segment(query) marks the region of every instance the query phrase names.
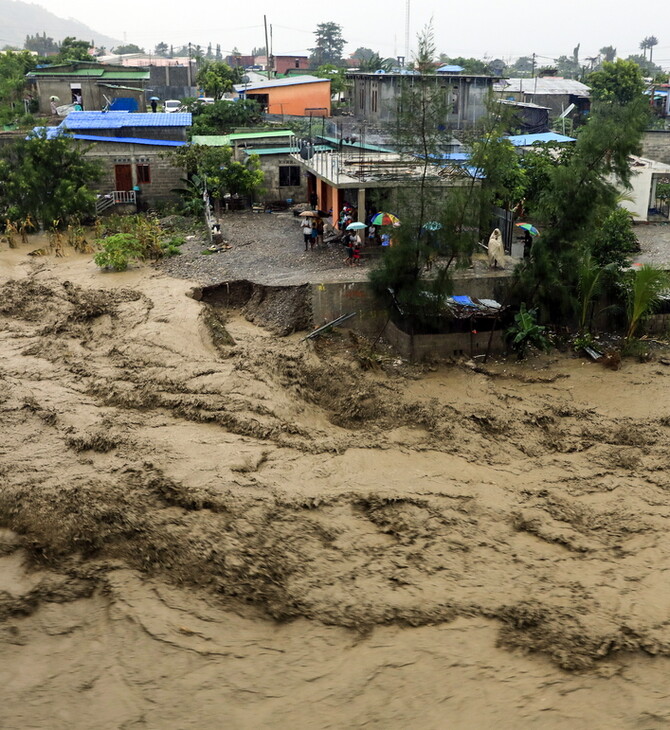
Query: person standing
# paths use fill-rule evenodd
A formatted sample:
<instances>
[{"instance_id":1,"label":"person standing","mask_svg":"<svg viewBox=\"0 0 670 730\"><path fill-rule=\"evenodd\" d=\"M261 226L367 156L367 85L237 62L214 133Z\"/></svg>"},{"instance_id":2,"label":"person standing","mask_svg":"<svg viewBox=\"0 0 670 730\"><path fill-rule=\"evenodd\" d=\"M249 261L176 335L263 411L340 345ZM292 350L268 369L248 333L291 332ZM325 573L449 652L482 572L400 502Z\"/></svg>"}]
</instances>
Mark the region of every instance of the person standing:
<instances>
[{"instance_id":1,"label":"person standing","mask_svg":"<svg viewBox=\"0 0 670 730\"><path fill-rule=\"evenodd\" d=\"M152 113L156 113L157 111L157 100L155 99L151 99L150 103L152 111Z\"/></svg>"},{"instance_id":2,"label":"person standing","mask_svg":"<svg viewBox=\"0 0 670 730\"><path fill-rule=\"evenodd\" d=\"M311 224L310 239L310 245L312 251L317 242L318 234L317 222L313 219Z\"/></svg>"},{"instance_id":3,"label":"person standing","mask_svg":"<svg viewBox=\"0 0 670 730\"><path fill-rule=\"evenodd\" d=\"M308 217L304 217L301 223L301 227L304 239L305 251L307 251L310 244L312 227L311 222Z\"/></svg>"}]
</instances>

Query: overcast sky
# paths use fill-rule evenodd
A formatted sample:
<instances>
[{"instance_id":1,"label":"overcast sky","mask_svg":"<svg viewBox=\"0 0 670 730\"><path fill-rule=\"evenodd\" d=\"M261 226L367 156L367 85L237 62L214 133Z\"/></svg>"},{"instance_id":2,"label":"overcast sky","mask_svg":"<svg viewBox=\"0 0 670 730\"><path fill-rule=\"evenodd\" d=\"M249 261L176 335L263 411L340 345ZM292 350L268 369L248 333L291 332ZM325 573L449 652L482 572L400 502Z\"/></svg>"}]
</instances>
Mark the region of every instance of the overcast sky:
<instances>
[{"instance_id":1,"label":"overcast sky","mask_svg":"<svg viewBox=\"0 0 670 730\"><path fill-rule=\"evenodd\" d=\"M275 54L304 54L313 44L313 31L318 23L332 21L341 24L348 54L360 46L369 47L385 56L403 55L405 46L405 0L339 0L330 10L317 3L286 3L261 0L253 3L194 0L173 3L162 0L117 0L112 4L79 0L37 0L39 4L61 17L73 17L108 35L140 45L148 51L160 41L176 45L190 42L204 46L219 43L225 53L235 46L243 53L264 45L263 16L265 12L273 29L273 47ZM437 50L451 56L500 57L506 60L536 52L540 66L561 55L570 55L577 44L581 42L580 59L595 55L603 45L614 45L622 57L638 52L639 40L650 35L658 36L659 44L654 51L654 59L662 66L670 68L670 32L660 21L668 18L668 0L648 0L639 6L619 5L609 0L563 0L549 8L534 0L520 0L505 5L493 0L468 0L464 3L437 3L433 0L411 0L410 27L410 49L415 50L417 33L433 16Z\"/></svg>"}]
</instances>

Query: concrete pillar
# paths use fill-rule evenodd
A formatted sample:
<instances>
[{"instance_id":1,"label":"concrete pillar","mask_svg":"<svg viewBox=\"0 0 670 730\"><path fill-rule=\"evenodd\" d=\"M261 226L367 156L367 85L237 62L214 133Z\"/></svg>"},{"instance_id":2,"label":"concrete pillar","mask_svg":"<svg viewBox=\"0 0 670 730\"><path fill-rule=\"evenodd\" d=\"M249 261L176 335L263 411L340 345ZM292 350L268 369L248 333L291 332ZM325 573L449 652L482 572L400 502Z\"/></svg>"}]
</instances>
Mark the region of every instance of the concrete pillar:
<instances>
[{"instance_id":1,"label":"concrete pillar","mask_svg":"<svg viewBox=\"0 0 670 730\"><path fill-rule=\"evenodd\" d=\"M366 212L365 206L366 202L366 188L359 188L358 191L357 207L358 209L358 221L365 222Z\"/></svg>"}]
</instances>

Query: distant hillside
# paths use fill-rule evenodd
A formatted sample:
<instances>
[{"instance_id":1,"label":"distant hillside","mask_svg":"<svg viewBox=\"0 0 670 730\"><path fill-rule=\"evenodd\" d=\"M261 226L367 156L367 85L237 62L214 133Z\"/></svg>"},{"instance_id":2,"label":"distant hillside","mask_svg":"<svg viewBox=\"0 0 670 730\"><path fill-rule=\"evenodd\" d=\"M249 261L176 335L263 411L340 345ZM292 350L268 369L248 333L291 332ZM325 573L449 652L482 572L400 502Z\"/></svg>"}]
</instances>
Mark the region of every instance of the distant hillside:
<instances>
[{"instance_id":1,"label":"distant hillside","mask_svg":"<svg viewBox=\"0 0 670 730\"><path fill-rule=\"evenodd\" d=\"M38 5L17 0L0 0L0 16L3 20L0 24L0 48L8 45L22 48L27 35L41 34L45 32L50 37L59 42L68 36L73 36L81 40L94 41L96 46L104 46L108 49L120 44L119 40L109 37L94 30L77 20L60 18Z\"/></svg>"}]
</instances>

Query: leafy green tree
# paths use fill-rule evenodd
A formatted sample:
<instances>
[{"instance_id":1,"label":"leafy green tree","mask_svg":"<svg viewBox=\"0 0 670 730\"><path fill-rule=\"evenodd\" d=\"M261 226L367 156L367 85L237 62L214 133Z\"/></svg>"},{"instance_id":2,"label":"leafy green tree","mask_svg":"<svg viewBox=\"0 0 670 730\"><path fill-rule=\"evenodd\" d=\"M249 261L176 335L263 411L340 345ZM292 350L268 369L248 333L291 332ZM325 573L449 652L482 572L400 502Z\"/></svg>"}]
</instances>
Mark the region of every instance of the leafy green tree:
<instances>
[{"instance_id":1,"label":"leafy green tree","mask_svg":"<svg viewBox=\"0 0 670 730\"><path fill-rule=\"evenodd\" d=\"M534 68L533 58L527 56L522 56L517 59L511 67L511 72L516 75L523 76L529 76L533 72Z\"/></svg>"},{"instance_id":2,"label":"leafy green tree","mask_svg":"<svg viewBox=\"0 0 670 730\"><path fill-rule=\"evenodd\" d=\"M234 84L241 82L242 75L239 68L232 68L227 64L221 61L205 61L201 66L197 74L196 79L197 84L205 90L206 95L212 97L216 100L220 100L224 94L232 91Z\"/></svg>"},{"instance_id":3,"label":"leafy green tree","mask_svg":"<svg viewBox=\"0 0 670 730\"><path fill-rule=\"evenodd\" d=\"M357 62L360 68L360 64L366 62L375 55L378 55L372 49L365 47L359 47L351 54L351 58Z\"/></svg>"},{"instance_id":4,"label":"leafy green tree","mask_svg":"<svg viewBox=\"0 0 670 730\"><path fill-rule=\"evenodd\" d=\"M130 43L117 46L113 49L114 53L118 55L133 54L144 53L144 49L135 44Z\"/></svg>"},{"instance_id":5,"label":"leafy green tree","mask_svg":"<svg viewBox=\"0 0 670 730\"><path fill-rule=\"evenodd\" d=\"M485 75L490 73L491 71L490 65L486 62L476 58L456 57L451 57L441 54L439 60L440 64L458 65L464 68L465 73L472 74L478 74Z\"/></svg>"},{"instance_id":6,"label":"leafy green tree","mask_svg":"<svg viewBox=\"0 0 670 730\"><path fill-rule=\"evenodd\" d=\"M24 113L22 101L25 93L25 74L36 66L36 61L33 55L27 51L12 52L8 51L0 54L0 124L6 124L14 121Z\"/></svg>"},{"instance_id":7,"label":"leafy green tree","mask_svg":"<svg viewBox=\"0 0 670 730\"><path fill-rule=\"evenodd\" d=\"M24 46L25 50L36 52L40 56L44 57L52 55L56 55L59 51L59 47L52 37L47 37L45 31L42 35L36 34L33 36L27 34Z\"/></svg>"},{"instance_id":8,"label":"leafy green tree","mask_svg":"<svg viewBox=\"0 0 670 730\"><path fill-rule=\"evenodd\" d=\"M601 69L588 75L586 82L590 87L592 99L600 102L613 103L620 105L626 105L640 98L645 88L639 68L634 62L620 59L613 63L605 61Z\"/></svg>"},{"instance_id":9,"label":"leafy green tree","mask_svg":"<svg viewBox=\"0 0 670 730\"><path fill-rule=\"evenodd\" d=\"M237 127L251 127L259 125L263 120L260 107L256 101L252 100L239 99L234 101L219 101L213 104L204 105L195 101L186 105L193 114L193 123L191 129L191 135L218 135L230 133Z\"/></svg>"},{"instance_id":10,"label":"leafy green tree","mask_svg":"<svg viewBox=\"0 0 670 730\"><path fill-rule=\"evenodd\" d=\"M86 41L76 39L75 37L67 37L61 42L58 55L55 60L64 63L70 61L89 61L94 60L91 56L89 52L93 48L92 44Z\"/></svg>"},{"instance_id":11,"label":"leafy green tree","mask_svg":"<svg viewBox=\"0 0 670 730\"><path fill-rule=\"evenodd\" d=\"M631 175L628 156L639 151L639 143L648 119L647 103L642 93L623 104L619 102L620 88L629 89L629 84L619 84L620 76L607 69L599 79L608 79L608 83L601 83L593 102L591 114L566 162L550 169L548 183L540 198L536 211L543 233L534 241L532 259L523 265L519 272L526 299L542 307L545 314L562 320L575 314L576 273L580 256L593 245L597 230L616 206L620 188L629 186ZM625 75L627 67L611 63Z\"/></svg>"},{"instance_id":12,"label":"leafy green tree","mask_svg":"<svg viewBox=\"0 0 670 730\"><path fill-rule=\"evenodd\" d=\"M161 57L167 57L169 52L169 48L167 44L163 42L161 42L156 45L154 50L154 54Z\"/></svg>"},{"instance_id":13,"label":"leafy green tree","mask_svg":"<svg viewBox=\"0 0 670 730\"><path fill-rule=\"evenodd\" d=\"M29 138L18 140L11 144L0 147L0 218L18 221L30 218L41 223L44 228L53 228L55 220L65 225L71 218L82 218L93 214L96 195L89 187L101 177L100 165L85 157L85 148L68 136L58 136L49 140L43 135L34 135Z\"/></svg>"},{"instance_id":14,"label":"leafy green tree","mask_svg":"<svg viewBox=\"0 0 670 730\"><path fill-rule=\"evenodd\" d=\"M346 89L347 85L346 75L344 69L335 66L331 64L324 64L316 69L312 74L317 77L331 80L331 94L340 94Z\"/></svg>"},{"instance_id":15,"label":"leafy green tree","mask_svg":"<svg viewBox=\"0 0 670 730\"><path fill-rule=\"evenodd\" d=\"M620 272L629 267L631 260L631 255L640 248L634 230L631 215L625 208L618 207L607 214L607 215L594 233L589 246L594 261L601 267L613 265L616 272Z\"/></svg>"},{"instance_id":16,"label":"leafy green tree","mask_svg":"<svg viewBox=\"0 0 670 730\"><path fill-rule=\"evenodd\" d=\"M602 55L603 61L611 63L615 61L617 53L617 49L612 46L605 46L600 49L600 54Z\"/></svg>"},{"instance_id":17,"label":"leafy green tree","mask_svg":"<svg viewBox=\"0 0 670 730\"><path fill-rule=\"evenodd\" d=\"M625 60L635 63L639 68L644 76L655 78L658 75L663 73L663 69L659 66L653 63L644 56L640 55L631 55Z\"/></svg>"},{"instance_id":18,"label":"leafy green tree","mask_svg":"<svg viewBox=\"0 0 670 730\"><path fill-rule=\"evenodd\" d=\"M359 71L366 72L374 72L378 70L390 71L395 63L395 59L389 58L383 58L376 53L374 53L366 59L359 62Z\"/></svg>"},{"instance_id":19,"label":"leafy green tree","mask_svg":"<svg viewBox=\"0 0 670 730\"><path fill-rule=\"evenodd\" d=\"M342 27L336 23L332 22L319 23L314 33L315 37L315 45L311 50L311 63L316 66L321 66L325 64L342 65L342 57L344 46L346 42L342 36Z\"/></svg>"},{"instance_id":20,"label":"leafy green tree","mask_svg":"<svg viewBox=\"0 0 670 730\"><path fill-rule=\"evenodd\" d=\"M172 154L175 161L185 169L190 178L197 178L218 204L228 195L238 195L250 198L262 185L264 177L258 155L250 155L245 162L234 161L233 150L229 147L216 147L200 145L192 145L179 148Z\"/></svg>"}]
</instances>

